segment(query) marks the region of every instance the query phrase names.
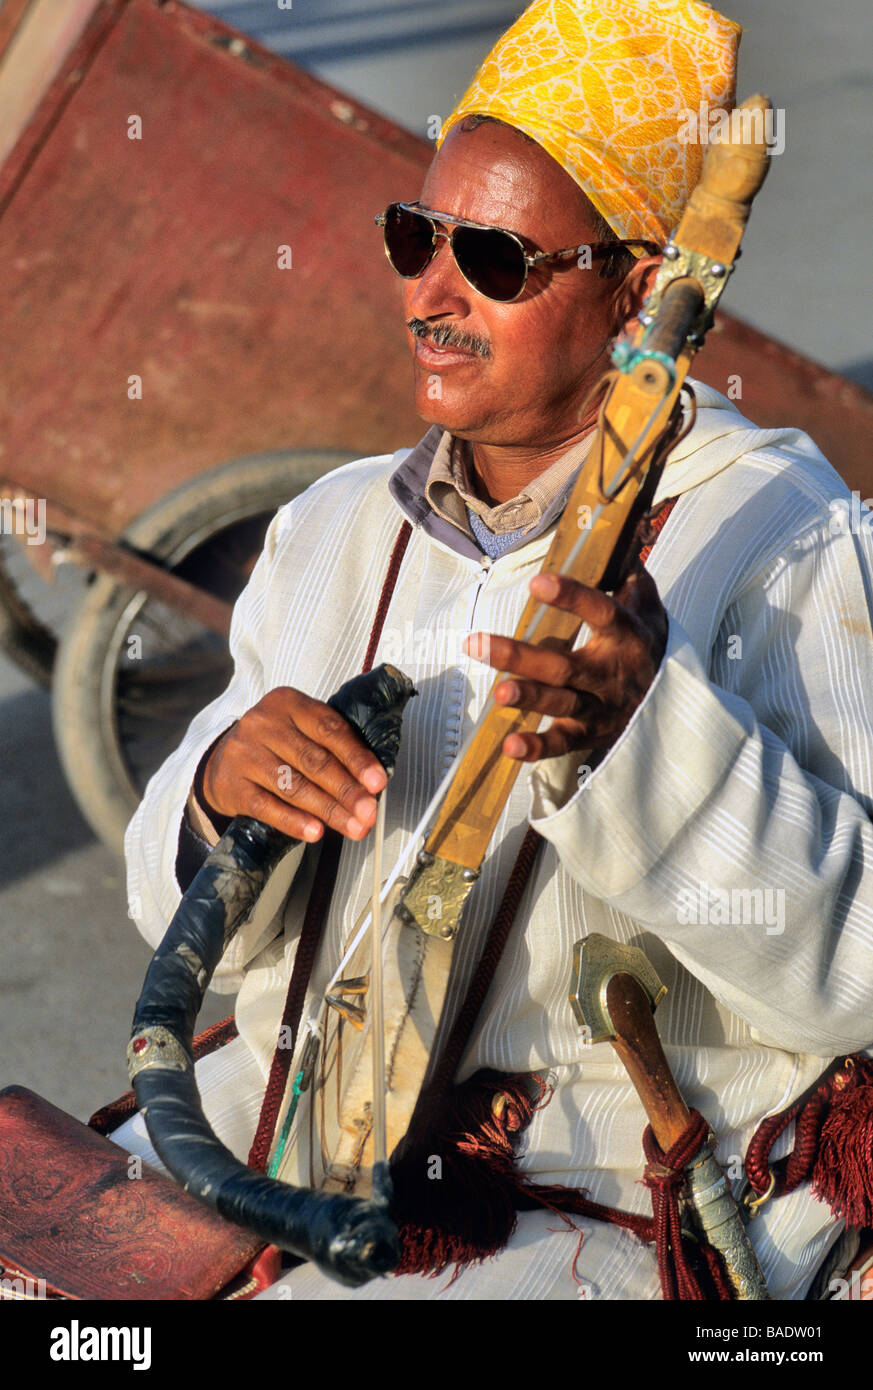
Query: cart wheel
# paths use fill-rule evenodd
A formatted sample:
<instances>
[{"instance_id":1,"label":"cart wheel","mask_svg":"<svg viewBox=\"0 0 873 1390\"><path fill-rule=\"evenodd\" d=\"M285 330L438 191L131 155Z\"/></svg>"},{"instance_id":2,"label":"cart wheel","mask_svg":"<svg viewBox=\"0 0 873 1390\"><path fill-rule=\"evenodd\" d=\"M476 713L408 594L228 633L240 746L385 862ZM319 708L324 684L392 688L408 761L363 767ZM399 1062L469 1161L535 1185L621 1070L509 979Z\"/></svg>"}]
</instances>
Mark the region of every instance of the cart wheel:
<instances>
[{"instance_id":1,"label":"cart wheel","mask_svg":"<svg viewBox=\"0 0 873 1390\"><path fill-rule=\"evenodd\" d=\"M122 853L124 830L142 796L149 778L180 742L193 717L226 687L233 667L225 641L200 623L144 592L99 573L92 580L60 643L53 678L53 723L61 763L80 809L99 837L110 847ZM259 554L267 526L280 506L327 472L354 457L329 451L262 454L233 462L188 481L141 514L124 532L125 540L183 578L232 603L241 592Z\"/></svg>"},{"instance_id":2,"label":"cart wheel","mask_svg":"<svg viewBox=\"0 0 873 1390\"><path fill-rule=\"evenodd\" d=\"M20 558L15 555L16 541L0 534L0 650L37 682L45 686L50 686L56 646L54 634L37 616L22 594L13 574L14 562ZM19 567L27 567L21 560Z\"/></svg>"}]
</instances>

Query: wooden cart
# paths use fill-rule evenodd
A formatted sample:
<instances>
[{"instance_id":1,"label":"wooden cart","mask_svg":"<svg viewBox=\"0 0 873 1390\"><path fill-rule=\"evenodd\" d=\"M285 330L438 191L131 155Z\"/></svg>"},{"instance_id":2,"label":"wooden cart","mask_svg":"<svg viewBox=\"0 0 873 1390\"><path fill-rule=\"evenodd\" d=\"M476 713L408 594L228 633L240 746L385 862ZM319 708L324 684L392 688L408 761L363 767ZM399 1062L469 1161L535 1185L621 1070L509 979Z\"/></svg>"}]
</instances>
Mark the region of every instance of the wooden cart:
<instances>
[{"instance_id":1,"label":"wooden cart","mask_svg":"<svg viewBox=\"0 0 873 1390\"><path fill-rule=\"evenodd\" d=\"M373 215L393 199L416 196L433 147L221 24L173 0L76 0L48 11L44 0L6 0L0 15L0 271L3 303L0 372L0 645L38 679L52 683L57 745L73 791L95 831L115 847L151 773L177 743L189 719L227 683L227 620L276 508L330 467L415 442L424 430L411 408L411 375L397 283L381 252ZM739 373L744 413L760 424L794 423L808 430L862 498L873 492L873 472L862 447L873 425L873 396L722 315L695 367L704 379L725 392ZM62 561L82 566L90 580L58 643L20 579L23 565L48 579ZM30 545L25 522L45 519L46 543Z\"/></svg>"}]
</instances>

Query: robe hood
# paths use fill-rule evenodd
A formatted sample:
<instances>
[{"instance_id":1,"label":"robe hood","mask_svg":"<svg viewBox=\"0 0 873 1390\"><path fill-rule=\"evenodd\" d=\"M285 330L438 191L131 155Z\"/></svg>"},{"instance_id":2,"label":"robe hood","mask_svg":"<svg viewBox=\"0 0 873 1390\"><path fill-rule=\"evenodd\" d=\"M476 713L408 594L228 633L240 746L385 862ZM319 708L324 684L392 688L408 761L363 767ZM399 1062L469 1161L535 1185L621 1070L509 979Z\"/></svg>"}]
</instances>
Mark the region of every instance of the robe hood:
<instances>
[{"instance_id":1,"label":"robe hood","mask_svg":"<svg viewBox=\"0 0 873 1390\"><path fill-rule=\"evenodd\" d=\"M813 463L830 470L830 466L809 436L797 428L785 427L762 429L744 417L730 400L710 386L698 380L689 379L697 404L697 415L692 431L670 454L655 496L655 504L688 491L718 474L743 455L774 449L784 454L794 454L808 466Z\"/></svg>"}]
</instances>

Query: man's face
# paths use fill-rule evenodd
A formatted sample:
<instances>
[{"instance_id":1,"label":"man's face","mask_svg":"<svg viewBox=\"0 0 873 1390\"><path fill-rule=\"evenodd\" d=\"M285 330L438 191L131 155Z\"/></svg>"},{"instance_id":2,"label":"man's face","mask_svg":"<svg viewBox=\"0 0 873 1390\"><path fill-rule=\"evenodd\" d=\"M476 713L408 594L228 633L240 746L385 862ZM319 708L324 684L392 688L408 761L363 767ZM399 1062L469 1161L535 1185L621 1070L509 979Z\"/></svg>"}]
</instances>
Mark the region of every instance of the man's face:
<instances>
[{"instance_id":1,"label":"man's face","mask_svg":"<svg viewBox=\"0 0 873 1390\"><path fill-rule=\"evenodd\" d=\"M409 334L414 353L415 405L422 417L462 438L495 445L555 445L579 432L579 404L607 365L607 349L616 331L615 304L621 283L616 279L600 279L597 256L591 269L580 269L575 258L530 270L523 296L511 303L492 302L469 286L456 266L447 240L440 238L438 251L420 278L402 281L406 322L418 318L427 328L425 338ZM422 208L517 232L528 251L551 251L595 241L588 202L576 184L546 152L510 128L488 122L468 132L453 130L431 164L420 195ZM430 336L436 328L476 340L488 355L452 346L436 347Z\"/></svg>"}]
</instances>

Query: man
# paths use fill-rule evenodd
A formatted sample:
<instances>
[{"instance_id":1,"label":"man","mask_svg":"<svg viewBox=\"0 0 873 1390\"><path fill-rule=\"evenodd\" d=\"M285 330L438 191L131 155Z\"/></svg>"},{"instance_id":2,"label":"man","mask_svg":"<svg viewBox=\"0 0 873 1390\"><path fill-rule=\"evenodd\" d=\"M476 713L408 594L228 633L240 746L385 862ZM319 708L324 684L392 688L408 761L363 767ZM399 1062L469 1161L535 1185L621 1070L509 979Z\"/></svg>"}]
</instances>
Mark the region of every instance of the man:
<instances>
[{"instance_id":1,"label":"man","mask_svg":"<svg viewBox=\"0 0 873 1390\"><path fill-rule=\"evenodd\" d=\"M654 506L678 498L648 562L614 597L537 577L574 476L590 448L593 417L579 418L580 404L607 364L610 340L638 311L659 260L639 243L664 241L699 173L700 151L676 144L681 108L732 102L736 27L694 0L562 4L536 0L496 48L449 122L415 208L389 211L385 243L403 279L404 309L414 351L416 406L432 427L415 450L352 464L323 479L279 512L233 622L234 675L228 690L194 721L181 747L155 777L127 833L130 891L142 903L141 931L157 944L195 865L228 817L248 813L312 844L331 826L347 841L302 1019L310 1020L370 893L370 834L385 773L323 700L361 666L392 549L405 516L414 522L376 657L398 663L417 685L387 803L385 862L391 865L484 704L495 670L507 673L496 698L553 717L543 732L506 741L505 753L532 765L510 796L465 915L447 1011L456 1012L528 823L546 840L456 1079L483 1069L546 1075L555 1091L523 1137L517 1164L530 1179L584 1187L595 1201L644 1212L648 1195L640 1188L642 1108L609 1045L587 1046L566 1002L573 942L591 931L643 946L669 988L659 1027L683 1093L715 1126L721 1160L737 1162L760 1118L796 1098L836 1055L870 1046L873 987L873 733L865 703L872 676L869 536L834 523L846 490L805 435L756 429L715 392L697 384L697 424L671 455ZM404 1275L349 1293L306 1266L284 1276L296 1298L574 1298L642 1298L659 1296L654 1252L630 1234L585 1218L580 1252L550 1212L525 1212L501 1256L463 1270L455 1285ZM300 847L287 857L220 967L225 988L238 988L239 1040L197 1068L208 1115L220 1136L243 1159L254 1131L314 866ZM840 1227L805 1189L763 1208L751 1232L774 1297L802 1297ZM566 658L509 641L529 592L581 616L590 640ZM509 285L457 235L467 223L514 232L529 257ZM113 1137L149 1154L139 1119ZM530 256L586 246L593 255L539 261ZM637 259L621 276L619 240Z\"/></svg>"}]
</instances>

